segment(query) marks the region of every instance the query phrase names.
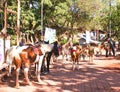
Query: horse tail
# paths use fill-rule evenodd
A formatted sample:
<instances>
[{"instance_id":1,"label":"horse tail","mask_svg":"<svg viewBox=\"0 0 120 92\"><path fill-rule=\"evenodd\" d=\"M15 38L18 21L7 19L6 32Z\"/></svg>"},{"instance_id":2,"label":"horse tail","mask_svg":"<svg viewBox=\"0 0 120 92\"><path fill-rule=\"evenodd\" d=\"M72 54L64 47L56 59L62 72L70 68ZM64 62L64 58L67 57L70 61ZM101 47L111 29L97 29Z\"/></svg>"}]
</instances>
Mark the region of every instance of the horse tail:
<instances>
[{"instance_id":1,"label":"horse tail","mask_svg":"<svg viewBox=\"0 0 120 92\"><path fill-rule=\"evenodd\" d=\"M8 64L8 76L12 75L11 74L11 69L12 71L11 67L12 68L13 57L14 59L13 54L14 52L15 54L14 49L17 49L15 47L11 47L5 51L5 54L4 63Z\"/></svg>"}]
</instances>

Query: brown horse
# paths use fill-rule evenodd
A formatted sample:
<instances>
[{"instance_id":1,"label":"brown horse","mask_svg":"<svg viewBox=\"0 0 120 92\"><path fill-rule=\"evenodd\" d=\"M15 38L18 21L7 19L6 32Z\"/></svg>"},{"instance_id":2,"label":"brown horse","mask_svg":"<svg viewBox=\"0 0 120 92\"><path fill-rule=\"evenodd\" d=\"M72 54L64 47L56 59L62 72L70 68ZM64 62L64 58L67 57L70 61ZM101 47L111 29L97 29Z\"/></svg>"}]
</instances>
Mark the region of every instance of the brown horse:
<instances>
[{"instance_id":1,"label":"brown horse","mask_svg":"<svg viewBox=\"0 0 120 92\"><path fill-rule=\"evenodd\" d=\"M84 49L82 49L82 46L78 45L75 46L74 45L71 51L71 56L73 63L72 67L73 69L74 70L77 64L78 68L79 69L78 63L79 65L79 59L80 55L84 52Z\"/></svg>"},{"instance_id":2,"label":"brown horse","mask_svg":"<svg viewBox=\"0 0 120 92\"><path fill-rule=\"evenodd\" d=\"M6 63L8 63L10 67L9 69L11 74L11 65L14 64L16 68L16 87L19 88L19 74L21 66L23 67L24 71L24 75L26 80L29 85L31 85L31 83L28 78L28 72L30 67L30 63L31 64L37 63L38 65L37 70L36 72L38 81L41 82L40 75L40 73L42 62L44 55L43 51L40 49L42 49L41 47L37 48L38 50L37 54L35 50L36 48L33 46L20 46L22 47L17 46L13 46L9 48L6 52Z\"/></svg>"},{"instance_id":3,"label":"brown horse","mask_svg":"<svg viewBox=\"0 0 120 92\"><path fill-rule=\"evenodd\" d=\"M91 43L91 45L88 45L88 53L89 59L89 63L93 63L94 57L94 47Z\"/></svg>"},{"instance_id":4,"label":"brown horse","mask_svg":"<svg viewBox=\"0 0 120 92\"><path fill-rule=\"evenodd\" d=\"M88 44L81 49L83 50L82 53L83 54L89 58L89 63L93 63L94 55L95 54L94 51L95 53L94 47L95 49L95 44L93 43L89 43L91 44Z\"/></svg>"},{"instance_id":5,"label":"brown horse","mask_svg":"<svg viewBox=\"0 0 120 92\"><path fill-rule=\"evenodd\" d=\"M96 44L94 47L95 55L102 55L104 53L102 53L104 49L104 43L99 43L101 44Z\"/></svg>"}]
</instances>

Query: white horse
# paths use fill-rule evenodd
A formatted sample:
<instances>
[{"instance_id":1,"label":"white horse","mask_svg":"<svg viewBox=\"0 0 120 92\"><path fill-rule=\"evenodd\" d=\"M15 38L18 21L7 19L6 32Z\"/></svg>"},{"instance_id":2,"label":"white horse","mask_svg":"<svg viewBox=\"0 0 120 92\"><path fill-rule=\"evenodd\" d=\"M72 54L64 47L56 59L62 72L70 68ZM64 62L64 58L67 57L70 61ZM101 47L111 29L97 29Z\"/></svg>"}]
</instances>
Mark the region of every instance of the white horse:
<instances>
[{"instance_id":1,"label":"white horse","mask_svg":"<svg viewBox=\"0 0 120 92\"><path fill-rule=\"evenodd\" d=\"M67 59L68 61L70 54L71 56L71 51L70 51L72 46L71 43L73 42L69 41L68 42L62 45L62 59L66 61Z\"/></svg>"}]
</instances>

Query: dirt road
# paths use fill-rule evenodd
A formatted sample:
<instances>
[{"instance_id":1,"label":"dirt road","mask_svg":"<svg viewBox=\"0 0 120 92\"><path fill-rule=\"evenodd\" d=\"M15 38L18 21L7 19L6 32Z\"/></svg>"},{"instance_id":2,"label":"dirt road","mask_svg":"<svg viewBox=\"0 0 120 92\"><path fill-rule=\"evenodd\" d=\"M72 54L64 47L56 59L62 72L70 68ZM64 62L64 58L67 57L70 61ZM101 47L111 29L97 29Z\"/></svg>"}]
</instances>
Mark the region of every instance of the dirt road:
<instances>
[{"instance_id":1,"label":"dirt road","mask_svg":"<svg viewBox=\"0 0 120 92\"><path fill-rule=\"evenodd\" d=\"M80 69L78 71L77 69L73 71L71 68L72 66L71 62L67 61L65 64L59 57L59 61L53 64L51 64L51 69L50 67L51 72L49 74L41 76L42 80L42 84L38 84L36 80L32 78L29 80L31 80L33 84L32 86L28 86L24 81L22 77L20 79L20 88L18 89L15 88L15 75L14 75L10 78L6 78L6 81L4 81L0 82L0 92L120 92L120 60L119 58L120 56L114 57L116 58L112 57L99 56L94 58L94 63L89 65L88 60L84 61L81 61L79 65Z\"/></svg>"}]
</instances>

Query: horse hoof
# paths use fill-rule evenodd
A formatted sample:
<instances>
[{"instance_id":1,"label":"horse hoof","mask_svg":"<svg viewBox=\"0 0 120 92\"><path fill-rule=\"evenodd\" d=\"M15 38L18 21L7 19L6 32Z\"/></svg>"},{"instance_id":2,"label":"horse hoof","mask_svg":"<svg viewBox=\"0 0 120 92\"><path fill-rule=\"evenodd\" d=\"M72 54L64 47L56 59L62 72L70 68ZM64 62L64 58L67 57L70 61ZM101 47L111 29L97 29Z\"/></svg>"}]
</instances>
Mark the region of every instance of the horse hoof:
<instances>
[{"instance_id":1,"label":"horse hoof","mask_svg":"<svg viewBox=\"0 0 120 92\"><path fill-rule=\"evenodd\" d=\"M74 71L76 69L71 69Z\"/></svg>"},{"instance_id":2,"label":"horse hoof","mask_svg":"<svg viewBox=\"0 0 120 92\"><path fill-rule=\"evenodd\" d=\"M43 81L40 79L37 81L40 83Z\"/></svg>"},{"instance_id":3,"label":"horse hoof","mask_svg":"<svg viewBox=\"0 0 120 92\"><path fill-rule=\"evenodd\" d=\"M17 89L21 88L17 85L14 87Z\"/></svg>"},{"instance_id":4,"label":"horse hoof","mask_svg":"<svg viewBox=\"0 0 120 92\"><path fill-rule=\"evenodd\" d=\"M38 83L41 84L42 84L42 85L46 83L42 81Z\"/></svg>"},{"instance_id":5,"label":"horse hoof","mask_svg":"<svg viewBox=\"0 0 120 92\"><path fill-rule=\"evenodd\" d=\"M30 81L29 84L29 86L32 86L33 85Z\"/></svg>"},{"instance_id":6,"label":"horse hoof","mask_svg":"<svg viewBox=\"0 0 120 92\"><path fill-rule=\"evenodd\" d=\"M40 78L38 81L38 84L45 84Z\"/></svg>"}]
</instances>

